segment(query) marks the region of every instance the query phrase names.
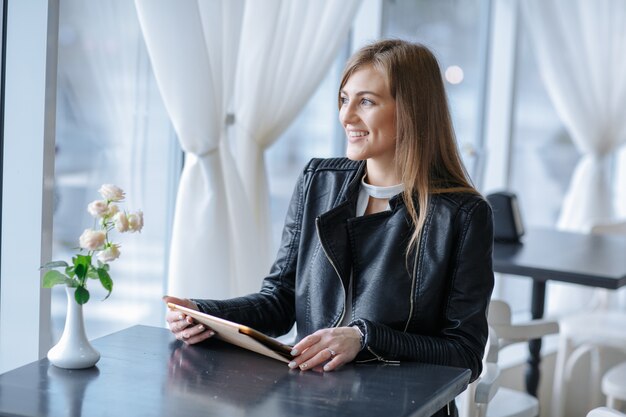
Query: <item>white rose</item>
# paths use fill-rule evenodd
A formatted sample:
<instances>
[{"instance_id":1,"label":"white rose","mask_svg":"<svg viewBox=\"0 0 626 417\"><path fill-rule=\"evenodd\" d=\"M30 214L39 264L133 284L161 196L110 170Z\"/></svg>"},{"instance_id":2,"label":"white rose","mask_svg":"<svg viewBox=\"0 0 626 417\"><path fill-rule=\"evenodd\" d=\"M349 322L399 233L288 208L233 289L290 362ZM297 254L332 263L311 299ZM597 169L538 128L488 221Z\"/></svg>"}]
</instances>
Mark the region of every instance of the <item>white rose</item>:
<instances>
[{"instance_id":1,"label":"white rose","mask_svg":"<svg viewBox=\"0 0 626 417\"><path fill-rule=\"evenodd\" d=\"M107 215L109 211L109 207L106 201L96 200L88 204L87 210L93 217L98 218L103 217Z\"/></svg>"},{"instance_id":2,"label":"white rose","mask_svg":"<svg viewBox=\"0 0 626 417\"><path fill-rule=\"evenodd\" d=\"M143 215L143 211L139 210L134 213L129 214L128 216L129 230L132 232L140 232L142 229L144 224Z\"/></svg>"},{"instance_id":3,"label":"white rose","mask_svg":"<svg viewBox=\"0 0 626 417\"><path fill-rule=\"evenodd\" d=\"M100 231L95 231L91 229L85 229L85 230L79 239L79 243L80 247L89 250L96 250L104 245L106 238L105 232Z\"/></svg>"},{"instance_id":4,"label":"white rose","mask_svg":"<svg viewBox=\"0 0 626 417\"><path fill-rule=\"evenodd\" d=\"M97 255L97 259L104 263L113 261L113 260L117 259L120 255L119 246L115 244L111 244L111 245L103 250Z\"/></svg>"},{"instance_id":5,"label":"white rose","mask_svg":"<svg viewBox=\"0 0 626 417\"><path fill-rule=\"evenodd\" d=\"M115 215L119 212L119 208L118 206L114 204L110 204L106 215L110 217L114 216Z\"/></svg>"},{"instance_id":6,"label":"white rose","mask_svg":"<svg viewBox=\"0 0 626 417\"><path fill-rule=\"evenodd\" d=\"M125 213L121 212L119 212L114 216L113 221L114 221L115 227L119 232L127 232L129 229L129 223L128 218Z\"/></svg>"},{"instance_id":7,"label":"white rose","mask_svg":"<svg viewBox=\"0 0 626 417\"><path fill-rule=\"evenodd\" d=\"M122 201L125 197L124 191L120 188L112 184L103 184L98 191L103 197L106 201L116 201L114 202Z\"/></svg>"}]
</instances>

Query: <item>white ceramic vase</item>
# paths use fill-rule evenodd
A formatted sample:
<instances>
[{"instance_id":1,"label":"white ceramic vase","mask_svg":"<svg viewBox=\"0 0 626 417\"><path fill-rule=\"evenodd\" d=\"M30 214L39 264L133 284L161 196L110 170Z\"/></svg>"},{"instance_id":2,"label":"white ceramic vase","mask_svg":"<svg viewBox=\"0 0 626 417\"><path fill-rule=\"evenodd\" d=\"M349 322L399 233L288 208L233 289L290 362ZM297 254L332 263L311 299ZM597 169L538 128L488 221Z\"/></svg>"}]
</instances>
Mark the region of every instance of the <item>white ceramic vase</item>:
<instances>
[{"instance_id":1,"label":"white ceramic vase","mask_svg":"<svg viewBox=\"0 0 626 417\"><path fill-rule=\"evenodd\" d=\"M85 332L83 313L82 306L77 303L74 297L75 288L66 287L67 303L67 312L65 325L63 333L58 343L48 351L47 357L52 364L58 367L68 369L79 369L88 368L94 366L100 358L99 352L93 348L88 339Z\"/></svg>"}]
</instances>

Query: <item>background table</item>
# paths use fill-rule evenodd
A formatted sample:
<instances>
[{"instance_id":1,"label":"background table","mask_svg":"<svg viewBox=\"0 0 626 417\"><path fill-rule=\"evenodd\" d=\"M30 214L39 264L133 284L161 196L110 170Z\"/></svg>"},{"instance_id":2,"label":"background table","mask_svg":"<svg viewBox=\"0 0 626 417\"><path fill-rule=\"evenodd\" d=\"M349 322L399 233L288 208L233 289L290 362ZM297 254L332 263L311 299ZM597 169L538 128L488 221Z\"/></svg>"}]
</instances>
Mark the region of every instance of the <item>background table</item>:
<instances>
[{"instance_id":1,"label":"background table","mask_svg":"<svg viewBox=\"0 0 626 417\"><path fill-rule=\"evenodd\" d=\"M217 341L189 347L175 340L168 330L154 327L136 326L93 341L103 357L95 368L71 371L57 368L44 359L0 375L0 415L11 414L30 416L195 416L355 416L428 416L444 406L467 387L470 370L414 363L395 365L374 364L348 365L338 371L326 373L314 371L303 372L288 369L286 364Z\"/></svg>"},{"instance_id":2,"label":"background table","mask_svg":"<svg viewBox=\"0 0 626 417\"><path fill-rule=\"evenodd\" d=\"M626 285L626 238L619 236L583 234L547 229L530 229L523 238L521 243L495 243L494 248L494 271L502 273L526 276L533 279L531 306L532 319L542 318L544 314L546 291L546 281L550 280L609 289L617 289ZM526 381L527 392L536 396L539 378L541 339L529 342L530 357Z\"/></svg>"}]
</instances>

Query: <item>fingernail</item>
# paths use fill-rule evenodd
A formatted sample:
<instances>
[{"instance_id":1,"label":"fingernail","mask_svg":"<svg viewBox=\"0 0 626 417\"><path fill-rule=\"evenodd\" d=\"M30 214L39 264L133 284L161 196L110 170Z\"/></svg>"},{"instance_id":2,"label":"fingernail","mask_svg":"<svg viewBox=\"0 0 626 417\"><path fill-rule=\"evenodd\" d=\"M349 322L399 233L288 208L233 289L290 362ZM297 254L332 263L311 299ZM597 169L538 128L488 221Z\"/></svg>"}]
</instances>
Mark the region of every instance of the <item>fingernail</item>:
<instances>
[{"instance_id":1,"label":"fingernail","mask_svg":"<svg viewBox=\"0 0 626 417\"><path fill-rule=\"evenodd\" d=\"M199 331L203 331L204 330L204 326L203 325L199 325L198 328Z\"/></svg>"},{"instance_id":2,"label":"fingernail","mask_svg":"<svg viewBox=\"0 0 626 417\"><path fill-rule=\"evenodd\" d=\"M185 315L181 314L178 316L179 320L184 320L184 316Z\"/></svg>"},{"instance_id":3,"label":"fingernail","mask_svg":"<svg viewBox=\"0 0 626 417\"><path fill-rule=\"evenodd\" d=\"M306 369L308 367L307 363L304 363L300 365L300 369Z\"/></svg>"},{"instance_id":4,"label":"fingernail","mask_svg":"<svg viewBox=\"0 0 626 417\"><path fill-rule=\"evenodd\" d=\"M324 371L328 371L330 370L330 366L328 365L324 365L323 369Z\"/></svg>"},{"instance_id":5,"label":"fingernail","mask_svg":"<svg viewBox=\"0 0 626 417\"><path fill-rule=\"evenodd\" d=\"M288 365L288 367L292 369L296 367L297 367L297 363L295 361L291 361Z\"/></svg>"},{"instance_id":6,"label":"fingernail","mask_svg":"<svg viewBox=\"0 0 626 417\"><path fill-rule=\"evenodd\" d=\"M211 336L215 335L215 332L213 331L209 331L209 336Z\"/></svg>"},{"instance_id":7,"label":"fingernail","mask_svg":"<svg viewBox=\"0 0 626 417\"><path fill-rule=\"evenodd\" d=\"M299 355L297 354L299 353L297 349L291 349L293 350L289 353L293 356Z\"/></svg>"}]
</instances>

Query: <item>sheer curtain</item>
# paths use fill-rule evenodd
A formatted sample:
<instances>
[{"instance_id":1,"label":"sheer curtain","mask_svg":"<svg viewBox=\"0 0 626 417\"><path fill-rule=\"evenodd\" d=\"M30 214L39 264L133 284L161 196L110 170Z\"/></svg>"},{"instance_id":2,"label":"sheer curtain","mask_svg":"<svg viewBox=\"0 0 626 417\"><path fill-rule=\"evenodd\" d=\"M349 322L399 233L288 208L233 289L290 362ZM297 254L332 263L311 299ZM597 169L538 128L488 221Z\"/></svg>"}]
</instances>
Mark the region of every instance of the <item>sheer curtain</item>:
<instances>
[{"instance_id":1,"label":"sheer curtain","mask_svg":"<svg viewBox=\"0 0 626 417\"><path fill-rule=\"evenodd\" d=\"M244 1L195 1L173 2L166 0L136 0L136 5L142 30L162 97L185 154L185 162L179 185L172 235L168 284L168 293L176 296L222 298L252 290L258 290L258 280L254 289L245 285L245 278L258 273L253 262L249 262L242 254L254 253L253 240L248 236L254 229L236 169L227 147L226 138L229 107L231 103L244 7Z\"/></svg>"},{"instance_id":2,"label":"sheer curtain","mask_svg":"<svg viewBox=\"0 0 626 417\"><path fill-rule=\"evenodd\" d=\"M267 272L272 254L268 211L268 189L262 153L292 121L304 105L328 69L348 31L359 0L309 2L304 0L230 1L188 1L175 4L165 0L136 0L140 23L161 93L181 143L186 158L179 188L171 244L168 293L176 296L222 298L259 290L261 276ZM237 168L229 151L228 132L237 136Z\"/></svg>"},{"instance_id":3,"label":"sheer curtain","mask_svg":"<svg viewBox=\"0 0 626 417\"><path fill-rule=\"evenodd\" d=\"M626 119L623 114L626 103L626 12L622 0L600 0L592 2L584 0L530 0L522 2L526 26L530 31L540 70L546 89L554 104L556 110L582 156L576 168L564 201L558 224L560 229L588 232L594 224L612 221L614 213L610 171L611 159L619 146L626 142ZM588 302L588 292L576 289L558 291L555 302L557 310L562 306L578 307Z\"/></svg>"},{"instance_id":4,"label":"sheer curtain","mask_svg":"<svg viewBox=\"0 0 626 417\"><path fill-rule=\"evenodd\" d=\"M271 260L272 251L269 209L269 193L264 152L291 123L312 95L336 56L348 33L361 0L317 0L266 0L247 2L244 20L235 96L235 136L237 152L237 163L259 232L258 256L265 261L266 270ZM317 139L302 131L301 141L313 141ZM329 106L336 105L332 101Z\"/></svg>"},{"instance_id":5,"label":"sheer curtain","mask_svg":"<svg viewBox=\"0 0 626 417\"><path fill-rule=\"evenodd\" d=\"M613 201L609 173L611 157L619 146L626 142L626 119L622 116L626 103L626 11L622 0L600 0L592 2L584 0L532 0L521 3L525 6L526 22L531 33L543 80L557 111L582 155L574 174L557 225L563 229L578 231L589 231L593 224L613 220Z\"/></svg>"}]
</instances>

